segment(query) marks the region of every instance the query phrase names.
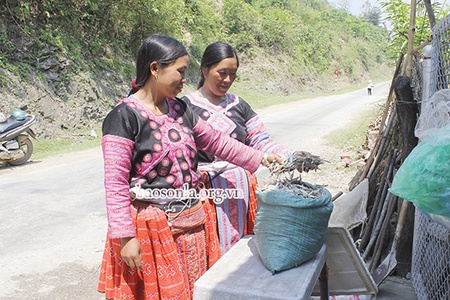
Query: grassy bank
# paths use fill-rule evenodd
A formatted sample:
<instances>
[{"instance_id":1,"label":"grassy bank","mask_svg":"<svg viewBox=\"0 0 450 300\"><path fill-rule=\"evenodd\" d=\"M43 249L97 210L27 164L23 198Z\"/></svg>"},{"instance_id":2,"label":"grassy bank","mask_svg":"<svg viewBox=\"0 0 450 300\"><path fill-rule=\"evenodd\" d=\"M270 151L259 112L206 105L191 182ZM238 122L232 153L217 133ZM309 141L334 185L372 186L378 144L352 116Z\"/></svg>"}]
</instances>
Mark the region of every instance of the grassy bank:
<instances>
[{"instance_id":1,"label":"grassy bank","mask_svg":"<svg viewBox=\"0 0 450 300\"><path fill-rule=\"evenodd\" d=\"M339 149L345 150L349 150L354 149L359 147L365 143L367 129L376 119L382 112L382 106L376 106L364 111L345 127L335 130L327 134L324 138L327 144L331 145Z\"/></svg>"},{"instance_id":2,"label":"grassy bank","mask_svg":"<svg viewBox=\"0 0 450 300\"><path fill-rule=\"evenodd\" d=\"M84 136L75 136L69 139L41 139L33 140L34 148L32 159L37 160L57 155L64 153L74 152L96 147L101 145L101 132L100 127L95 130L98 136L99 137L93 137L87 134Z\"/></svg>"}]
</instances>

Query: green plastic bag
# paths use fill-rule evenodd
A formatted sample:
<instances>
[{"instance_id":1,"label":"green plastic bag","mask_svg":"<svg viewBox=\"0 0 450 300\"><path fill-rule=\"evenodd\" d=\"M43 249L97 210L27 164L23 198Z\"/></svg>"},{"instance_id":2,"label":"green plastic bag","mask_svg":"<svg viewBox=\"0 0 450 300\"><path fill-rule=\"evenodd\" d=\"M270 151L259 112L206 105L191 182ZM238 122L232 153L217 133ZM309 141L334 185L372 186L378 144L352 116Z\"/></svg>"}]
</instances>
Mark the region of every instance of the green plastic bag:
<instances>
[{"instance_id":1,"label":"green plastic bag","mask_svg":"<svg viewBox=\"0 0 450 300\"><path fill-rule=\"evenodd\" d=\"M312 258L322 248L327 231L329 218L333 209L332 197L330 192L326 189L322 187L309 185L315 189L322 189L321 197L317 198L306 198L296 195L276 190L257 193L258 199L258 208L254 228L256 245L261 258L266 268L272 272L272 274L295 267Z\"/></svg>"},{"instance_id":2,"label":"green plastic bag","mask_svg":"<svg viewBox=\"0 0 450 300\"><path fill-rule=\"evenodd\" d=\"M394 177L390 192L406 200L411 202L426 215L433 220L450 229L450 125L436 130L430 134L414 148L402 164Z\"/></svg>"}]
</instances>

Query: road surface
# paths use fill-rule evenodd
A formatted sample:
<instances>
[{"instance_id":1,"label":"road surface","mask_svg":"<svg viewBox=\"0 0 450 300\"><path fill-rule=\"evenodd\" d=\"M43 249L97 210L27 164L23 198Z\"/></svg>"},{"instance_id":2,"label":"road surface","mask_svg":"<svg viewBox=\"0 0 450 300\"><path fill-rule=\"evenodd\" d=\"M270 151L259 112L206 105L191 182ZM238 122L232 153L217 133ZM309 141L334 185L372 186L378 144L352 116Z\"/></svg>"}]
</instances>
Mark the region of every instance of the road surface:
<instances>
[{"instance_id":1,"label":"road surface","mask_svg":"<svg viewBox=\"0 0 450 300\"><path fill-rule=\"evenodd\" d=\"M2 207L0 211L0 300L10 299L103 299L103 295L96 291L97 278L106 234L106 217L104 201L102 157L100 147L85 151L66 154L38 161L32 161L25 165L16 167L0 167L0 199ZM321 137L333 130L343 127L364 110L369 109L374 102L384 101L387 95L388 83L376 85L374 96L368 97L365 88L350 93L303 100L287 104L278 105L258 111L274 139L295 149L310 151L321 143Z\"/></svg>"}]
</instances>

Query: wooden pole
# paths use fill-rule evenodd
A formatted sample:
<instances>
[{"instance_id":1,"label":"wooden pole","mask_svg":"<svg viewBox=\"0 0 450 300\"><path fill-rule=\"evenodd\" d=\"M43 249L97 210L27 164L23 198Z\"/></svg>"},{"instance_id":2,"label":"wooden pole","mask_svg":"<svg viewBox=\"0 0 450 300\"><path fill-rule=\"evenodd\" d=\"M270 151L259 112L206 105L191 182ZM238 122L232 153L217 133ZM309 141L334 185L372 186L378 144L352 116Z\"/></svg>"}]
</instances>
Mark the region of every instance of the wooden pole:
<instances>
[{"instance_id":1,"label":"wooden pole","mask_svg":"<svg viewBox=\"0 0 450 300\"><path fill-rule=\"evenodd\" d=\"M399 123L400 134L402 142L401 149L401 158L403 162L417 144L418 140L413 133L417 122L418 104L413 98L413 91L412 91L410 78L405 76L399 76L395 83L396 106ZM406 211L405 213L407 217L403 225L400 239L398 242L398 249L396 253L397 259L397 274L404 277L411 270L412 248L412 244L414 229L414 207L410 205L405 207Z\"/></svg>"},{"instance_id":2,"label":"wooden pole","mask_svg":"<svg viewBox=\"0 0 450 300\"><path fill-rule=\"evenodd\" d=\"M436 24L436 22L434 12L432 8L431 1L429 0L424 0L424 4L426 8L428 17L430 24L431 28L433 28Z\"/></svg>"},{"instance_id":3,"label":"wooden pole","mask_svg":"<svg viewBox=\"0 0 450 300\"><path fill-rule=\"evenodd\" d=\"M391 180L393 169L395 164L396 152L395 149L388 159L386 163L385 168L381 182L378 188L378 192L380 195L379 199L383 202L379 202L376 213L374 218L375 222L374 226L370 232L370 238L366 248L364 252L363 258L366 259L370 254L373 247L374 246L379 234L382 227L383 221L386 215L387 210L389 206L389 203L387 203L386 196L388 192L388 188L390 187L389 183ZM364 240L360 243L363 244ZM375 207L371 209L373 211Z\"/></svg>"},{"instance_id":4,"label":"wooden pole","mask_svg":"<svg viewBox=\"0 0 450 300\"><path fill-rule=\"evenodd\" d=\"M396 201L397 197L390 193L389 193L385 201L388 203L388 211L384 220L383 221L382 228L377 240L376 244L369 268L370 272L374 272L375 269L379 261L386 243L389 239L389 235L388 233L389 227L391 223L390 221L397 203Z\"/></svg>"},{"instance_id":5,"label":"wooden pole","mask_svg":"<svg viewBox=\"0 0 450 300\"><path fill-rule=\"evenodd\" d=\"M410 23L408 35L408 49L406 63L405 75L411 78L412 76L412 65L413 61L414 45L415 22L417 0L411 0L410 19Z\"/></svg>"},{"instance_id":6,"label":"wooden pole","mask_svg":"<svg viewBox=\"0 0 450 300\"><path fill-rule=\"evenodd\" d=\"M412 150L418 143L418 138L414 136L414 131L417 121L417 117L419 110L419 105L414 99L410 78L405 76L399 76L395 82L395 88L397 115L399 120L401 141L402 141L401 156L403 162Z\"/></svg>"}]
</instances>

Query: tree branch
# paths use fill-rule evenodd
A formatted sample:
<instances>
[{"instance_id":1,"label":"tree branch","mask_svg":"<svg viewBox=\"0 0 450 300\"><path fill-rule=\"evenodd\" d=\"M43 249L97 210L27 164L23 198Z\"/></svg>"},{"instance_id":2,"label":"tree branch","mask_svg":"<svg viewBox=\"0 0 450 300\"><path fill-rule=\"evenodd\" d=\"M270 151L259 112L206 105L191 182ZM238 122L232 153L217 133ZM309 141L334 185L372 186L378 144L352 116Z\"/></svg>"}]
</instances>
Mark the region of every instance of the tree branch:
<instances>
[{"instance_id":1,"label":"tree branch","mask_svg":"<svg viewBox=\"0 0 450 300\"><path fill-rule=\"evenodd\" d=\"M432 36L429 36L422 44L412 50L414 51L412 52L416 53L427 45L432 42L433 39Z\"/></svg>"},{"instance_id":2,"label":"tree branch","mask_svg":"<svg viewBox=\"0 0 450 300\"><path fill-rule=\"evenodd\" d=\"M436 22L434 12L432 8L431 1L429 0L424 0L424 4L426 8L431 28L433 28L435 26Z\"/></svg>"}]
</instances>

